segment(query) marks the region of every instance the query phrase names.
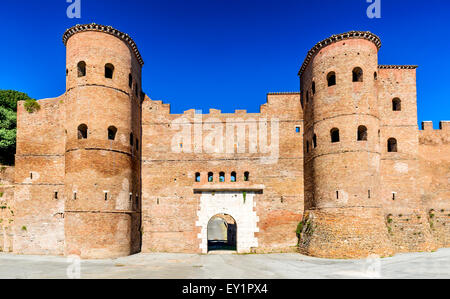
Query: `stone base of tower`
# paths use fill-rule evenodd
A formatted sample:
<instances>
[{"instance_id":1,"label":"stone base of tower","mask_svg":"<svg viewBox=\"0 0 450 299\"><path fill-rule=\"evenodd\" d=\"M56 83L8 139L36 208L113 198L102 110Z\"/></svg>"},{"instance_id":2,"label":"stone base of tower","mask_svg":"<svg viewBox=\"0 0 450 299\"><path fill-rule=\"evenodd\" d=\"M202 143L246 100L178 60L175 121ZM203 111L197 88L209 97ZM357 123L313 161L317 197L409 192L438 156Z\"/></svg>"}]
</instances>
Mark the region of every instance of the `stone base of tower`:
<instances>
[{"instance_id":1,"label":"stone base of tower","mask_svg":"<svg viewBox=\"0 0 450 299\"><path fill-rule=\"evenodd\" d=\"M424 211L416 211L414 212L399 214L389 214L387 217L387 225L390 239L395 247L397 253L410 252L427 252L437 250L440 246L445 248L445 244L438 244L440 240L436 240L433 236L438 228L439 223L436 226L435 224ZM439 228L445 227L445 222L443 226Z\"/></svg>"},{"instance_id":2,"label":"stone base of tower","mask_svg":"<svg viewBox=\"0 0 450 299\"><path fill-rule=\"evenodd\" d=\"M377 255L381 257L393 255L395 251L389 238L388 234L388 230L380 209L354 208L344 208L338 209L321 209L305 211L301 236L299 244L299 249L301 253L306 255L324 258L366 258L372 255Z\"/></svg>"},{"instance_id":3,"label":"stone base of tower","mask_svg":"<svg viewBox=\"0 0 450 299\"><path fill-rule=\"evenodd\" d=\"M140 240L139 225L140 217L138 213L106 212L66 212L65 219L65 239L66 243L65 250L65 255L76 255L84 259L108 259L128 256L139 252L140 244Z\"/></svg>"}]
</instances>

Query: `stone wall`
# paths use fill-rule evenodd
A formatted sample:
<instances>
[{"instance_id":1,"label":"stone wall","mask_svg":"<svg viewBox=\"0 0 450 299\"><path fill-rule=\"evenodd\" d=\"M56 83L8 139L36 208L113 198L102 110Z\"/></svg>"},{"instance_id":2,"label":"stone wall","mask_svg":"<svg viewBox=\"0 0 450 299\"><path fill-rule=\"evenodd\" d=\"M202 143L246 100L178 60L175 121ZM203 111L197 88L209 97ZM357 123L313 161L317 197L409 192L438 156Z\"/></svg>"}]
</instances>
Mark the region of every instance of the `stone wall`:
<instances>
[{"instance_id":1,"label":"stone wall","mask_svg":"<svg viewBox=\"0 0 450 299\"><path fill-rule=\"evenodd\" d=\"M420 194L425 211L428 219L432 234L436 241L438 247L450 247L450 122L441 122L438 129L434 131L432 122L423 122L422 129L419 133Z\"/></svg>"},{"instance_id":2,"label":"stone wall","mask_svg":"<svg viewBox=\"0 0 450 299\"><path fill-rule=\"evenodd\" d=\"M17 139L17 146L15 176L15 194L12 206L15 212L14 231L14 252L20 254L45 254L60 255L64 253L64 167L65 135L64 96L57 98L38 101L42 109L33 113L28 113L24 108L24 102L18 102Z\"/></svg>"},{"instance_id":3,"label":"stone wall","mask_svg":"<svg viewBox=\"0 0 450 299\"><path fill-rule=\"evenodd\" d=\"M201 253L204 249L201 244L203 240L199 235L203 229L197 225L201 208L201 192L194 192L196 188L207 187L211 190L222 191L228 187L244 191L256 186L263 186L262 194L256 196L256 214L259 218L258 227L259 231L254 233L259 242L257 250L267 252L284 250L295 246L297 242L295 230L302 217L303 205L303 157L302 150L303 126L299 94L269 94L267 103L261 107L261 113L249 113L241 111L231 114L212 109L209 114L196 113L192 110L179 115L171 114L169 105L146 99L143 105L143 166L142 170L143 202L143 240L142 251L191 252ZM213 133L219 133L224 139L219 138L206 147ZM237 134L233 144L227 143L227 134ZM214 173L214 182L208 182L208 172ZM219 182L220 172L225 172L225 182ZM259 133L267 137L268 148L264 148L265 144ZM249 171L250 177L248 182L244 182L244 173ZM236 172L236 182L231 182L231 172ZM201 182L196 182L196 172L201 174ZM237 138L239 130L243 130L243 139ZM257 139L250 137L255 131Z\"/></svg>"},{"instance_id":4,"label":"stone wall","mask_svg":"<svg viewBox=\"0 0 450 299\"><path fill-rule=\"evenodd\" d=\"M14 225L14 219L15 213L12 207L12 203L14 198L14 167L0 165L0 252L13 252L13 232L12 228Z\"/></svg>"}]
</instances>

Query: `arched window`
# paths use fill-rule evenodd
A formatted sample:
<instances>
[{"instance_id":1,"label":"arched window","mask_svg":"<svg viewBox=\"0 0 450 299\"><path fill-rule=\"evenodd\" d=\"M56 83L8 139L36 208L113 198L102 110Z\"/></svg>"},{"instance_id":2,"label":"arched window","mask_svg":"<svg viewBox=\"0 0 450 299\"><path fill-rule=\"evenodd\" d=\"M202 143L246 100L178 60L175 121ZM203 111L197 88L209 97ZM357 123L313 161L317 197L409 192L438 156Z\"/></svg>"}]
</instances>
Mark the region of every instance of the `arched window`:
<instances>
[{"instance_id":1,"label":"arched window","mask_svg":"<svg viewBox=\"0 0 450 299\"><path fill-rule=\"evenodd\" d=\"M316 148L317 146L317 138L316 134L314 134L313 139L313 148Z\"/></svg>"},{"instance_id":2,"label":"arched window","mask_svg":"<svg viewBox=\"0 0 450 299\"><path fill-rule=\"evenodd\" d=\"M134 144L134 137L133 133L130 133L130 145L133 146Z\"/></svg>"},{"instance_id":3,"label":"arched window","mask_svg":"<svg viewBox=\"0 0 450 299\"><path fill-rule=\"evenodd\" d=\"M78 131L78 139L87 139L88 133L88 129L87 125L83 124L81 124L80 126L79 124Z\"/></svg>"},{"instance_id":4,"label":"arched window","mask_svg":"<svg viewBox=\"0 0 450 299\"><path fill-rule=\"evenodd\" d=\"M201 175L198 171L195 175L195 181L197 182L201 182Z\"/></svg>"},{"instance_id":5,"label":"arched window","mask_svg":"<svg viewBox=\"0 0 450 299\"><path fill-rule=\"evenodd\" d=\"M358 127L358 131L357 136L358 134L357 140L360 141L367 141L368 136L367 129L365 126L360 126Z\"/></svg>"},{"instance_id":6,"label":"arched window","mask_svg":"<svg viewBox=\"0 0 450 299\"><path fill-rule=\"evenodd\" d=\"M401 100L398 98L394 98L392 101L393 112L394 111L401 111Z\"/></svg>"},{"instance_id":7,"label":"arched window","mask_svg":"<svg viewBox=\"0 0 450 299\"><path fill-rule=\"evenodd\" d=\"M113 78L114 70L114 66L111 64L109 63L105 65L105 78L111 79Z\"/></svg>"},{"instance_id":8,"label":"arched window","mask_svg":"<svg viewBox=\"0 0 450 299\"><path fill-rule=\"evenodd\" d=\"M397 144L397 140L394 138L390 138L388 141L388 152L397 152L398 150Z\"/></svg>"},{"instance_id":9,"label":"arched window","mask_svg":"<svg viewBox=\"0 0 450 299\"><path fill-rule=\"evenodd\" d=\"M132 88L133 80L132 74L129 74L129 87Z\"/></svg>"},{"instance_id":10,"label":"arched window","mask_svg":"<svg viewBox=\"0 0 450 299\"><path fill-rule=\"evenodd\" d=\"M363 70L359 67L355 67L357 68L354 68L352 73L353 75L353 82L363 82Z\"/></svg>"},{"instance_id":11,"label":"arched window","mask_svg":"<svg viewBox=\"0 0 450 299\"><path fill-rule=\"evenodd\" d=\"M86 63L83 61L82 61L78 63L77 68L78 73L78 77L82 77L86 76Z\"/></svg>"},{"instance_id":12,"label":"arched window","mask_svg":"<svg viewBox=\"0 0 450 299\"><path fill-rule=\"evenodd\" d=\"M221 182L225 182L225 172L220 172L219 177L219 181Z\"/></svg>"},{"instance_id":13,"label":"arched window","mask_svg":"<svg viewBox=\"0 0 450 299\"><path fill-rule=\"evenodd\" d=\"M339 129L335 128L334 128L330 131L331 137L331 142L334 143L340 142L340 138Z\"/></svg>"},{"instance_id":14,"label":"arched window","mask_svg":"<svg viewBox=\"0 0 450 299\"><path fill-rule=\"evenodd\" d=\"M316 91L315 82L312 82L312 94L315 95Z\"/></svg>"},{"instance_id":15,"label":"arched window","mask_svg":"<svg viewBox=\"0 0 450 299\"><path fill-rule=\"evenodd\" d=\"M236 172L233 171L231 174L231 182L236 182L237 179L236 178L237 174L236 176Z\"/></svg>"},{"instance_id":16,"label":"arched window","mask_svg":"<svg viewBox=\"0 0 450 299\"><path fill-rule=\"evenodd\" d=\"M250 180L250 176L249 172L245 172L244 175L244 181L248 182Z\"/></svg>"},{"instance_id":17,"label":"arched window","mask_svg":"<svg viewBox=\"0 0 450 299\"><path fill-rule=\"evenodd\" d=\"M327 79L328 85L329 87L332 86L336 85L336 76L335 72L330 72L329 74L328 72Z\"/></svg>"},{"instance_id":18,"label":"arched window","mask_svg":"<svg viewBox=\"0 0 450 299\"><path fill-rule=\"evenodd\" d=\"M208 175L208 182L213 182L214 181L214 177L212 176L214 176L212 172L209 172Z\"/></svg>"},{"instance_id":19,"label":"arched window","mask_svg":"<svg viewBox=\"0 0 450 299\"><path fill-rule=\"evenodd\" d=\"M117 132L117 128L113 126L110 126L108 129L108 139L111 140L115 140Z\"/></svg>"}]
</instances>

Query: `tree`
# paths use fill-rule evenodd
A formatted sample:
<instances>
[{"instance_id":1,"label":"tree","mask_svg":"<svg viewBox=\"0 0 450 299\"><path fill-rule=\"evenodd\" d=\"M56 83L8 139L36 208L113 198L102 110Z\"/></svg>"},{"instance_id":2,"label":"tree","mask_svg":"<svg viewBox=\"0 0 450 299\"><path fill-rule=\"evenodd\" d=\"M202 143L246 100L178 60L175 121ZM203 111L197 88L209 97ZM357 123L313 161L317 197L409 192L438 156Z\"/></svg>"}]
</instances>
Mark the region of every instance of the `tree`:
<instances>
[{"instance_id":1,"label":"tree","mask_svg":"<svg viewBox=\"0 0 450 299\"><path fill-rule=\"evenodd\" d=\"M34 101L27 94L16 91L10 90L0 90L0 164L14 165L14 158L16 150L16 134L17 112L17 101Z\"/></svg>"}]
</instances>

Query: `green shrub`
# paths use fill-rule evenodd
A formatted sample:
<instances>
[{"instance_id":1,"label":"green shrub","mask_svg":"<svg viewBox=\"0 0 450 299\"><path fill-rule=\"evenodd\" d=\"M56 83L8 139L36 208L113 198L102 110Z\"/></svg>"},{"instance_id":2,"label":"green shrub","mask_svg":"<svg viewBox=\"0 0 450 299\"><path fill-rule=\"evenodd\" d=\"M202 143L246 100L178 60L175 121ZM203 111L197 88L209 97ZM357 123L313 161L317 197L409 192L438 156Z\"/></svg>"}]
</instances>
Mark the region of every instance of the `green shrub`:
<instances>
[{"instance_id":1,"label":"green shrub","mask_svg":"<svg viewBox=\"0 0 450 299\"><path fill-rule=\"evenodd\" d=\"M40 108L41 108L39 104L36 100L32 99L28 99L27 101L26 99L24 106L25 110L29 113L33 113L40 110Z\"/></svg>"}]
</instances>

